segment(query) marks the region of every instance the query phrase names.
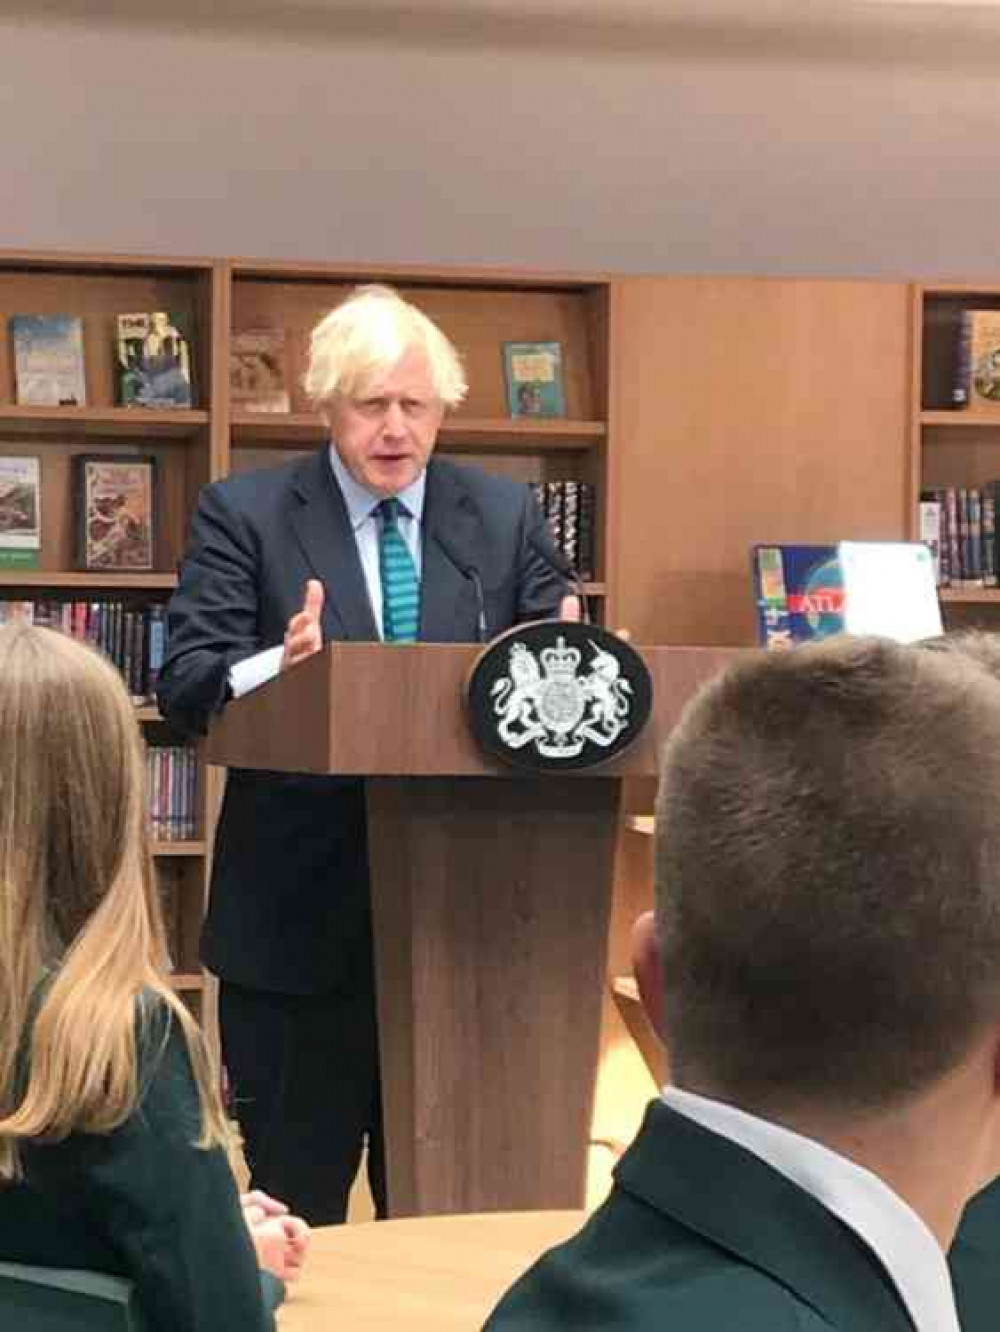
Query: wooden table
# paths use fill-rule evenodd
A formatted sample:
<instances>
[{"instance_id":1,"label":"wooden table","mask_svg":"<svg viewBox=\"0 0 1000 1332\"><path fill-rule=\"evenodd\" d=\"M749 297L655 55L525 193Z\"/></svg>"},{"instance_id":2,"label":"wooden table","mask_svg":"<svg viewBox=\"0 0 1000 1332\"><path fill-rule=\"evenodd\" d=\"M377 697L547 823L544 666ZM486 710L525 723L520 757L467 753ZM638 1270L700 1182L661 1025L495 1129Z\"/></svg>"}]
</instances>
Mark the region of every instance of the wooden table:
<instances>
[{"instance_id":1,"label":"wooden table","mask_svg":"<svg viewBox=\"0 0 1000 1332\"><path fill-rule=\"evenodd\" d=\"M585 1220L585 1212L569 1210L428 1217L315 1229L305 1274L292 1288L278 1318L280 1332L400 1332L477 1332L503 1291L546 1249L575 1233Z\"/></svg>"}]
</instances>

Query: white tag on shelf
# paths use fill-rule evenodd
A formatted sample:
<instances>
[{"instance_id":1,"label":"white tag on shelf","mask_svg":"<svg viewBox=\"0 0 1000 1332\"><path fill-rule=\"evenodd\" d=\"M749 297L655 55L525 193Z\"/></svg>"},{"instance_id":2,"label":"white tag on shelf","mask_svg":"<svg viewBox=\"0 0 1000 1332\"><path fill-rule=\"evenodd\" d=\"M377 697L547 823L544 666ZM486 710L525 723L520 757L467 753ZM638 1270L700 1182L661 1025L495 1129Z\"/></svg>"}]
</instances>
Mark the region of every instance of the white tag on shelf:
<instances>
[{"instance_id":1,"label":"white tag on shelf","mask_svg":"<svg viewBox=\"0 0 1000 1332\"><path fill-rule=\"evenodd\" d=\"M841 542L838 547L844 587L844 627L846 632L857 635L875 635L905 642L942 635L943 628L931 553L924 543L864 542Z\"/></svg>"}]
</instances>

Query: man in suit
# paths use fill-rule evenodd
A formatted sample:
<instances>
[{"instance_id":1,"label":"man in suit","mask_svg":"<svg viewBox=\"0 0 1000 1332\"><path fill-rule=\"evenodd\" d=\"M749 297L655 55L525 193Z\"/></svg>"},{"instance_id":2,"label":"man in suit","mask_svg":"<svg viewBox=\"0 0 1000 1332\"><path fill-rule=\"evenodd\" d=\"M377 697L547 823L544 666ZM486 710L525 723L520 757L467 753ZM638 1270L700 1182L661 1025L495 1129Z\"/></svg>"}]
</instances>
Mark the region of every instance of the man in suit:
<instances>
[{"instance_id":1,"label":"man in suit","mask_svg":"<svg viewBox=\"0 0 1000 1332\"><path fill-rule=\"evenodd\" d=\"M968 1200L1000 1171L1000 683L967 656L844 636L782 653L748 654L698 693L667 744L656 811L656 913L636 923L634 966L645 1007L669 1048L673 1082L649 1108L639 1134L618 1165L611 1194L574 1239L544 1256L509 1292L487 1323L488 1332L596 1328L606 1332L958 1332L955 1292L945 1258ZM956 1245L955 1272L964 1314L979 1310L985 1332L988 1286L961 1288L967 1260ZM990 1189L976 1201L977 1236L998 1210Z\"/></svg>"},{"instance_id":2,"label":"man in suit","mask_svg":"<svg viewBox=\"0 0 1000 1332\"><path fill-rule=\"evenodd\" d=\"M166 719L185 732L200 733L229 698L302 661L332 639L473 642L523 621L576 612L542 516L526 485L432 457L443 415L462 401L467 388L456 350L428 317L387 288L366 286L330 313L313 331L306 389L330 430L330 445L302 461L213 483L200 496L180 580L168 614L168 647L157 694ZM221 978L219 1005L223 1053L255 1185L275 1194L314 1224L342 1220L366 1139L370 1187L380 1216L386 1205L372 955L364 787L360 780L234 770L229 775L215 842L210 899L202 940L203 960Z\"/></svg>"}]
</instances>

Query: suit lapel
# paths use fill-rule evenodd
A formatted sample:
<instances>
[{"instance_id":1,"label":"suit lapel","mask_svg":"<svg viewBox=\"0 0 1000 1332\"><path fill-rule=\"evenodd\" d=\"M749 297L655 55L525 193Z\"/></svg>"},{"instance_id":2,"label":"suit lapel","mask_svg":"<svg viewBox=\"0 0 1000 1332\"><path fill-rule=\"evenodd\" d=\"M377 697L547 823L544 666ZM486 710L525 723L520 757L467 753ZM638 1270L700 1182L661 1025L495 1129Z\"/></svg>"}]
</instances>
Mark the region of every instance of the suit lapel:
<instances>
[{"instance_id":1,"label":"suit lapel","mask_svg":"<svg viewBox=\"0 0 1000 1332\"><path fill-rule=\"evenodd\" d=\"M866 1244L817 1201L743 1147L699 1125L660 1102L651 1103L639 1135L615 1170L617 1185L782 1283L834 1326L857 1332L914 1332L912 1322L885 1268Z\"/></svg>"},{"instance_id":2,"label":"suit lapel","mask_svg":"<svg viewBox=\"0 0 1000 1332\"><path fill-rule=\"evenodd\" d=\"M379 637L369 600L356 542L345 504L329 463L328 448L324 447L305 461L295 478L291 522L294 533L314 574L323 583L325 592L323 623L324 638L339 637L373 641Z\"/></svg>"},{"instance_id":3,"label":"suit lapel","mask_svg":"<svg viewBox=\"0 0 1000 1332\"><path fill-rule=\"evenodd\" d=\"M469 566L479 568L485 537L480 516L476 507L450 471L440 469L433 460L428 468L424 503L421 588L420 640L435 642L475 642L477 637L477 598L472 582L457 565L452 555L457 555Z\"/></svg>"}]
</instances>

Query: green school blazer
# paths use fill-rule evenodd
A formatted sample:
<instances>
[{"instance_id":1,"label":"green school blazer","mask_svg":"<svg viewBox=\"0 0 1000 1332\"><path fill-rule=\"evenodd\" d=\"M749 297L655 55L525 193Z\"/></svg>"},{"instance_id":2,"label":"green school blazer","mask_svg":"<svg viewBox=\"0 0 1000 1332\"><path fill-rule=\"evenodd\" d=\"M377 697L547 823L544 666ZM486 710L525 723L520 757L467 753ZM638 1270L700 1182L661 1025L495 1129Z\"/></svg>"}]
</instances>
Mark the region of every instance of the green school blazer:
<instances>
[{"instance_id":1,"label":"green school blazer","mask_svg":"<svg viewBox=\"0 0 1000 1332\"><path fill-rule=\"evenodd\" d=\"M641 1131L616 1168L613 1191L576 1237L546 1254L510 1290L485 1324L490 1332L720 1332L914 1332L914 1326L884 1267L865 1243L816 1200L750 1152L681 1115L657 1100L648 1107Z\"/></svg>"}]
</instances>

